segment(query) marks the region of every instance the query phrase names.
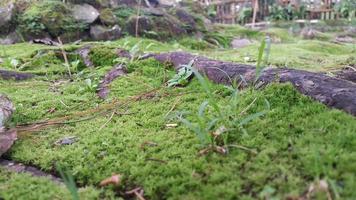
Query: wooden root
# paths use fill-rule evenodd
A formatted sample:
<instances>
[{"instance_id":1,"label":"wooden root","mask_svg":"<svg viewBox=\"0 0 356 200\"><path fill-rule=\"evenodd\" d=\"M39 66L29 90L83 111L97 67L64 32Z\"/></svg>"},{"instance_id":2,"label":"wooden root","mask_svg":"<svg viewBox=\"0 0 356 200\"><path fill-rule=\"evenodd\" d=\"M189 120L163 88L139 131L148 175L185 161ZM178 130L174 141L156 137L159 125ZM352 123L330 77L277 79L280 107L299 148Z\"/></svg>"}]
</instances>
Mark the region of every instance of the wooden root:
<instances>
[{"instance_id":1,"label":"wooden root","mask_svg":"<svg viewBox=\"0 0 356 200\"><path fill-rule=\"evenodd\" d=\"M273 82L286 83L290 83L301 93L330 107L339 109L356 116L356 84L352 82L345 80L328 76L328 75L300 70L284 68L265 68L256 84L262 86ZM228 85L235 81L239 82L243 81L243 86L245 86L253 84L255 80L255 67L250 65L240 64L215 60L200 56L198 56L183 52L172 52L153 55L152 57L161 62L173 64L176 70L182 66L180 65L188 64L191 60L195 60L194 67L214 82Z\"/></svg>"}]
</instances>

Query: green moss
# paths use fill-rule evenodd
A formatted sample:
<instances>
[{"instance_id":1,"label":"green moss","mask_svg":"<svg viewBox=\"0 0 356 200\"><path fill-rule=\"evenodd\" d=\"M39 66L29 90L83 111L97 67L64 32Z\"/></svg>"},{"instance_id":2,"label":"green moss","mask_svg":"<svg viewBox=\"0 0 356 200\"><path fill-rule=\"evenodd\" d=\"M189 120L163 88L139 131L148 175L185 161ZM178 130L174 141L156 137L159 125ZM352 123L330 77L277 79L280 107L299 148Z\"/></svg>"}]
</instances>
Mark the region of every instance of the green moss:
<instances>
[{"instance_id":1,"label":"green moss","mask_svg":"<svg viewBox=\"0 0 356 200\"><path fill-rule=\"evenodd\" d=\"M115 25L118 21L117 17L116 17L112 11L113 10L106 8L108 9L104 9L100 11L100 18L101 22L107 25Z\"/></svg>"},{"instance_id":2,"label":"green moss","mask_svg":"<svg viewBox=\"0 0 356 200\"><path fill-rule=\"evenodd\" d=\"M21 173L19 174L7 171L7 170L0 168L0 179L1 183L0 196L4 199L10 200L11 199L17 199L19 200L24 199L28 200L63 199L70 199L71 197L69 192L63 184L53 182L47 178L43 177L34 177L26 173ZM87 187L85 188L79 188L79 194L81 199L99 199L101 191L92 187ZM109 199L110 197L108 196L104 199Z\"/></svg>"},{"instance_id":3,"label":"green moss","mask_svg":"<svg viewBox=\"0 0 356 200\"><path fill-rule=\"evenodd\" d=\"M283 43L290 42L291 42L295 41L296 37L292 35L292 34L287 31L289 30L278 28L272 28L263 32L271 37L272 41L285 42Z\"/></svg>"},{"instance_id":4,"label":"green moss","mask_svg":"<svg viewBox=\"0 0 356 200\"><path fill-rule=\"evenodd\" d=\"M109 86L111 91L108 99L104 101L98 99L94 92L81 89L85 86L85 79L100 80L103 75L112 68L112 58L115 48L121 47L129 49L138 44L140 50L147 52L162 52L181 49L181 45L163 43L152 40L128 37L117 41L102 43L91 43L97 46L92 56L99 59L96 64L102 68L88 69L74 75L70 82L65 75L61 76L49 75L45 78L37 78L23 82L5 81L0 79L0 92L8 95L14 103L17 109L9 125L13 127L19 124L67 116L92 109L99 109L84 116L75 116L72 120L91 119L59 126L49 127L37 132L22 135L5 157L34 165L46 171L53 171L54 161L72 172L79 186L97 187L99 182L113 173L123 174L123 181L119 188L89 189L88 196L95 198L111 198L114 193L118 196L126 191L139 186L144 188L146 199L253 199L264 198L262 193L272 188L271 198L283 199L301 196L315 180L324 178L335 185L331 192L333 196L336 190L341 199L354 199L356 151L356 118L338 110L331 109L300 94L290 85L273 84L261 90L245 89L240 92L238 112L244 110L256 99L246 114L252 114L264 109L265 99L269 101L271 108L267 115L254 121L246 127L247 134L237 132L230 135L229 143L243 146L256 150L257 154L231 147L229 153L225 156L213 153L205 156L197 156L201 146L195 135L178 121L168 117L178 111L188 111L192 120L200 105L207 97L197 80L193 79L186 88L168 88L164 85L176 72L152 59L130 63L128 67L130 73L116 80ZM334 45L327 42L311 41L297 41L272 45L270 62L274 64L287 60L294 63L296 67L321 71L335 63L351 57L353 53L353 47L346 45ZM13 195L14 199L25 199L28 195L28 189L36 188L36 192L32 193L36 199L52 198L55 193L65 197L69 195L65 188L52 185L46 180L39 180L23 174L16 175L0 171L0 180L5 186L0 188L0 195L7 197ZM253 58L257 55L258 43L251 46L237 50L226 49L190 50L213 58L242 62L246 52ZM29 58L29 52L48 47L26 44L18 44L14 46L4 47L9 57ZM217 96L217 103L222 106L229 99L226 89L220 85L212 85L213 94ZM77 140L74 144L65 146L55 146L54 142L68 136L76 136ZM177 124L176 128L168 128L165 124ZM115 105L114 109L105 109L108 104ZM132 100L137 95L141 95L141 99ZM143 145L149 142L157 145ZM341 53L333 51L334 47ZM331 57L337 53L338 57Z\"/></svg>"},{"instance_id":5,"label":"green moss","mask_svg":"<svg viewBox=\"0 0 356 200\"><path fill-rule=\"evenodd\" d=\"M114 63L114 59L118 57L117 56L115 53L115 49L106 47L104 46L97 46L92 48L90 53L89 55L90 59L96 67L97 66L112 66Z\"/></svg>"},{"instance_id":6,"label":"green moss","mask_svg":"<svg viewBox=\"0 0 356 200\"><path fill-rule=\"evenodd\" d=\"M128 19L132 16L136 14L136 10L131 7L123 6L119 6L119 7L114 9L113 11L114 15L118 18L119 25L122 27L124 27L127 20Z\"/></svg>"},{"instance_id":7,"label":"green moss","mask_svg":"<svg viewBox=\"0 0 356 200\"><path fill-rule=\"evenodd\" d=\"M204 40L200 40L195 38L184 38L178 41L179 43L180 44L185 47L194 50L208 50L206 49L217 47L209 43Z\"/></svg>"}]
</instances>

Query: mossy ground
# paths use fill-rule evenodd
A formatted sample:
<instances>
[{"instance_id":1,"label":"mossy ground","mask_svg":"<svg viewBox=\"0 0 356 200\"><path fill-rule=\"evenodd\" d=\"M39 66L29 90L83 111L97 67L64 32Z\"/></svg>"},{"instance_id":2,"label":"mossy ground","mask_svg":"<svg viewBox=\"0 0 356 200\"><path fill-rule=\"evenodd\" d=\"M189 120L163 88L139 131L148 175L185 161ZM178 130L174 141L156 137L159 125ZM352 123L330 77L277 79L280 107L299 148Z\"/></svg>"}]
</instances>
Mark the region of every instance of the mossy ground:
<instances>
[{"instance_id":1,"label":"mossy ground","mask_svg":"<svg viewBox=\"0 0 356 200\"><path fill-rule=\"evenodd\" d=\"M268 114L254 121L245 127L248 134L237 132L230 136L230 144L240 145L256 150L258 154L252 154L248 151L232 148L227 156L214 153L198 157L198 151L202 148L197 137L188 129L176 120L166 117L178 110L196 113L201 103L207 98L197 80L193 80L187 87L168 88L163 84L175 74L170 68L152 60L147 60L131 63L130 68L131 73L114 81L110 87L112 92L106 101L99 100L94 91L87 87L84 79L91 79L95 84L111 67L108 62L97 62L103 65L93 69L85 69L79 74L73 68L74 76L70 82L64 66L57 63L57 67L63 69L28 81L20 82L0 80L0 92L9 95L17 109L9 126L68 116L73 120L92 117L84 121L46 128L38 132L22 134L17 142L4 157L36 166L46 171L55 171L55 163L71 171L76 181L83 199L106 199L119 198L121 192L140 186L144 188L147 199L260 199L270 198L283 199L302 195L314 181L321 179L328 180L332 196L339 196L343 199L354 199L356 184L356 118L341 111L330 109L300 94L290 85L272 85L262 90L244 89L240 94L239 112L243 110L256 98L254 105L248 110L247 114L257 112L264 108L264 99L270 102L271 108ZM323 41L315 41L295 40L272 45L271 62L274 66L289 60L288 66L317 71L344 67L343 61L354 54L355 47L348 45L338 45ZM0 174L0 197L7 199L69 199L70 195L64 186L57 185L44 178L37 178L24 174L14 174L1 169ZM163 52L181 49L224 60L241 61L248 54L252 59L256 57L258 44L238 50L220 49L191 50L178 42L162 43L152 40L144 40L133 38L126 38L119 41L100 43L108 48L121 47L128 49L138 43L143 52ZM2 46L2 56L23 59L30 57L34 51L49 48L40 45L19 44L11 46ZM113 173L123 174L123 183L118 187L99 188L98 183L109 176ZM220 85L214 85L213 90L220 104L226 104L228 91ZM59 146L54 144L57 140L73 135L78 139L73 145ZM29 72L47 72L48 66L41 65L26 69ZM132 100L132 97L150 92L144 98ZM85 115L74 115L87 110L96 110ZM178 127L170 128L165 124L178 124ZM318 199L326 199L325 194L321 193ZM1 66L8 69L12 66ZM157 145L144 145L148 143Z\"/></svg>"}]
</instances>

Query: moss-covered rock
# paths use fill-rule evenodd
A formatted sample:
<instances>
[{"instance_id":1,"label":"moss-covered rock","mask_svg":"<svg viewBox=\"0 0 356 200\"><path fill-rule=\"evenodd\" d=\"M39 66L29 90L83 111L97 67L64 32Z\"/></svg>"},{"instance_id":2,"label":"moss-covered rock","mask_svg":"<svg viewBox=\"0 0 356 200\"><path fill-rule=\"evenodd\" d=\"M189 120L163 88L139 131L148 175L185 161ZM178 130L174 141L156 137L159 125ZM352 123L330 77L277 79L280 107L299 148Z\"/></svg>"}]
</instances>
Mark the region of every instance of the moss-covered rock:
<instances>
[{"instance_id":1,"label":"moss-covered rock","mask_svg":"<svg viewBox=\"0 0 356 200\"><path fill-rule=\"evenodd\" d=\"M86 27L85 25L74 20L70 10L67 5L59 1L42 1L37 3L33 3L31 6L26 9L19 19L20 26L19 27L23 35L28 36L36 36L41 35L45 32L49 34L50 36L55 37L67 32L77 31L78 29L82 29Z\"/></svg>"},{"instance_id":2,"label":"moss-covered rock","mask_svg":"<svg viewBox=\"0 0 356 200\"><path fill-rule=\"evenodd\" d=\"M114 61L117 57L116 52L115 54L115 49L103 46L97 46L92 48L89 54L90 59L94 65L95 66L112 66L114 63Z\"/></svg>"},{"instance_id":3,"label":"moss-covered rock","mask_svg":"<svg viewBox=\"0 0 356 200\"><path fill-rule=\"evenodd\" d=\"M175 15L182 23L186 31L189 33L196 31L197 31L197 25L196 21L193 16L188 12L185 10L181 8L179 8L174 11Z\"/></svg>"},{"instance_id":4,"label":"moss-covered rock","mask_svg":"<svg viewBox=\"0 0 356 200\"><path fill-rule=\"evenodd\" d=\"M155 39L164 40L170 39L174 37L180 37L187 33L182 24L174 17L169 15L165 15L164 17L154 16L141 16L138 20L138 28L137 32L139 36L142 36ZM133 15L126 24L126 29L130 35L136 35L136 25L137 17Z\"/></svg>"},{"instance_id":5,"label":"moss-covered rock","mask_svg":"<svg viewBox=\"0 0 356 200\"><path fill-rule=\"evenodd\" d=\"M112 10L113 13L116 17L118 21L118 23L121 27L125 26L127 20L132 16L136 14L136 12L134 8L122 5L120 6L118 6Z\"/></svg>"},{"instance_id":6,"label":"moss-covered rock","mask_svg":"<svg viewBox=\"0 0 356 200\"><path fill-rule=\"evenodd\" d=\"M121 37L121 28L117 25L116 25L112 27L111 28L99 25L95 25L90 27L90 35L93 40L113 40L117 39Z\"/></svg>"},{"instance_id":7,"label":"moss-covered rock","mask_svg":"<svg viewBox=\"0 0 356 200\"><path fill-rule=\"evenodd\" d=\"M108 9L104 9L100 11L100 17L99 15L100 20L103 24L111 26L117 24L119 23L117 22L119 22L117 17L116 17L112 11L113 10L106 8Z\"/></svg>"}]
</instances>

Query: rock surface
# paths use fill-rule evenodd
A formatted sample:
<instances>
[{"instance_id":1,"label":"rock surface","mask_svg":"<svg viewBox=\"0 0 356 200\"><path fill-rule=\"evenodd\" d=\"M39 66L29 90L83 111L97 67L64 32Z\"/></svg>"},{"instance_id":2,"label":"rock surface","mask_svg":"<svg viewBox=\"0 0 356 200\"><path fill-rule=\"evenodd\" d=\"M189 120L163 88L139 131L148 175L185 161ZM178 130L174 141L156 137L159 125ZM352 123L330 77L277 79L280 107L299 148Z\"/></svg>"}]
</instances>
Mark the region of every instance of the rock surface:
<instances>
[{"instance_id":1,"label":"rock surface","mask_svg":"<svg viewBox=\"0 0 356 200\"><path fill-rule=\"evenodd\" d=\"M0 33L5 33L9 32L9 28L13 19L15 15L15 7L13 3L10 4L4 7L0 7Z\"/></svg>"},{"instance_id":2,"label":"rock surface","mask_svg":"<svg viewBox=\"0 0 356 200\"><path fill-rule=\"evenodd\" d=\"M197 25L193 16L185 10L180 8L178 8L175 13L175 14L180 21L187 27L186 29L189 33L193 32L197 30Z\"/></svg>"},{"instance_id":3,"label":"rock surface","mask_svg":"<svg viewBox=\"0 0 356 200\"><path fill-rule=\"evenodd\" d=\"M100 14L99 11L92 6L88 4L84 4L78 5L74 5L72 9L72 13L75 19L82 22L90 24L97 20Z\"/></svg>"},{"instance_id":4,"label":"rock surface","mask_svg":"<svg viewBox=\"0 0 356 200\"><path fill-rule=\"evenodd\" d=\"M3 129L4 130L5 123L11 116L15 109L14 106L8 97L3 94L0 94L0 133Z\"/></svg>"},{"instance_id":5,"label":"rock surface","mask_svg":"<svg viewBox=\"0 0 356 200\"><path fill-rule=\"evenodd\" d=\"M236 38L232 40L231 45L232 48L237 49L245 47L250 45L253 43L248 39L244 38L240 39L241 38Z\"/></svg>"},{"instance_id":6,"label":"rock surface","mask_svg":"<svg viewBox=\"0 0 356 200\"><path fill-rule=\"evenodd\" d=\"M8 45L17 43L22 41L21 37L14 31L14 32L9 33L6 37L1 39L0 37L0 44L3 45Z\"/></svg>"},{"instance_id":7,"label":"rock surface","mask_svg":"<svg viewBox=\"0 0 356 200\"><path fill-rule=\"evenodd\" d=\"M14 130L10 130L4 131L6 130L0 130L0 157L9 150L17 139L17 132Z\"/></svg>"},{"instance_id":8,"label":"rock surface","mask_svg":"<svg viewBox=\"0 0 356 200\"><path fill-rule=\"evenodd\" d=\"M93 40L113 40L117 39L121 37L121 28L117 25L113 26L115 27L110 28L103 26L99 25L95 25L90 27L90 35Z\"/></svg>"},{"instance_id":9,"label":"rock surface","mask_svg":"<svg viewBox=\"0 0 356 200\"><path fill-rule=\"evenodd\" d=\"M337 36L334 41L338 43L354 43L356 42L353 38L346 35L347 36Z\"/></svg>"},{"instance_id":10,"label":"rock surface","mask_svg":"<svg viewBox=\"0 0 356 200\"><path fill-rule=\"evenodd\" d=\"M302 29L300 34L303 39L313 39L317 37L319 33L319 32L309 27L306 27Z\"/></svg>"}]
</instances>

